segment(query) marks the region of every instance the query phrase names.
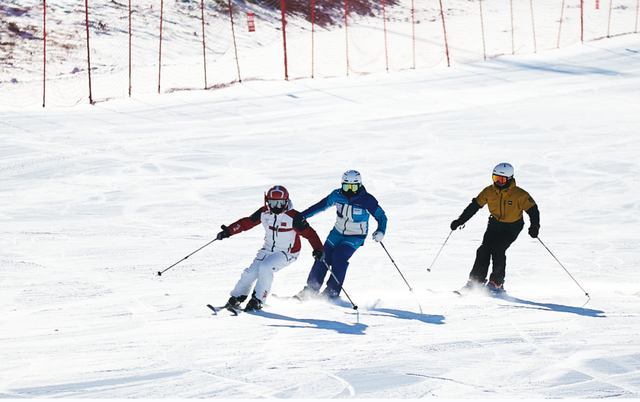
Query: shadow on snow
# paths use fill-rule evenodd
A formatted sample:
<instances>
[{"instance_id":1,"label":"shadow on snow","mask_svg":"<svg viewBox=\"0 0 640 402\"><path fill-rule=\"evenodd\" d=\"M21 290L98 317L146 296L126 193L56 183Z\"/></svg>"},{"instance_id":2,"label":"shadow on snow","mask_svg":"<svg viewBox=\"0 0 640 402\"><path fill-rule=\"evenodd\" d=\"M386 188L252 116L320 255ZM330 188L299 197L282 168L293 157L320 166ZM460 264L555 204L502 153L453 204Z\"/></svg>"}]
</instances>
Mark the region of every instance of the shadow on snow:
<instances>
[{"instance_id":1,"label":"shadow on snow","mask_svg":"<svg viewBox=\"0 0 640 402\"><path fill-rule=\"evenodd\" d=\"M585 308L584 307L575 307L549 303L540 303L517 298L511 297L504 299L508 301L524 305L525 306L514 306L514 307L535 309L568 313L591 317L606 317L604 311Z\"/></svg>"},{"instance_id":2,"label":"shadow on snow","mask_svg":"<svg viewBox=\"0 0 640 402\"><path fill-rule=\"evenodd\" d=\"M359 322L354 324L343 323L336 321L318 319L304 318L295 318L269 312L262 311L258 313L261 317L303 324L313 325L316 329L331 330L345 334L363 335L368 326ZM420 314L402 310L388 309L373 309L361 314L365 316L376 316L396 318L408 320L415 320L430 324L434 324L439 325L444 324L444 316L440 315L432 315ZM278 327L301 328L310 328L307 326L274 324L270 326Z\"/></svg>"},{"instance_id":3,"label":"shadow on snow","mask_svg":"<svg viewBox=\"0 0 640 402\"><path fill-rule=\"evenodd\" d=\"M318 329L331 330L341 333L346 334L363 335L368 326L360 323L350 324L334 321L318 319L295 318L269 312L262 311L258 313L262 317L303 324L309 324L314 326ZM310 328L306 326L290 325L270 325L276 327L305 328Z\"/></svg>"},{"instance_id":4,"label":"shadow on snow","mask_svg":"<svg viewBox=\"0 0 640 402\"><path fill-rule=\"evenodd\" d=\"M433 315L421 314L408 311L392 309L386 309L374 308L370 310L373 313L367 313L367 315L373 315L384 316L388 317L392 316L396 318L408 320L415 320L430 324L434 324L439 325L444 324L444 316L440 315Z\"/></svg>"}]
</instances>

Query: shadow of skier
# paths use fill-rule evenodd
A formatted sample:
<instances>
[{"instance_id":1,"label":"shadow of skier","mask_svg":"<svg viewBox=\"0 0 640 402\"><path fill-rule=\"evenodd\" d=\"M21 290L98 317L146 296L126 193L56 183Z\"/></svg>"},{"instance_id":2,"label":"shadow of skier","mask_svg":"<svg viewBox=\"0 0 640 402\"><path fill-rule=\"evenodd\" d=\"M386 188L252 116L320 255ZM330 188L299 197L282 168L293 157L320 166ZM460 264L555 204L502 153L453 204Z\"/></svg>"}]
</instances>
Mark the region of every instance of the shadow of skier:
<instances>
[{"instance_id":1,"label":"shadow of skier","mask_svg":"<svg viewBox=\"0 0 640 402\"><path fill-rule=\"evenodd\" d=\"M425 323L434 324L439 325L444 324L444 316L440 315L434 315L420 314L408 311L391 309L386 309L374 308L369 310L370 311L365 314L369 315L388 316L386 317L392 316L396 318L408 320L414 320L421 321ZM385 313L383 314L374 314L376 313Z\"/></svg>"},{"instance_id":2,"label":"shadow of skier","mask_svg":"<svg viewBox=\"0 0 640 402\"><path fill-rule=\"evenodd\" d=\"M263 317L273 319L292 322L302 324L309 324L315 326L317 329L330 330L343 334L363 335L368 326L360 323L350 324L335 321L316 319L295 318L291 317L264 311L261 311L255 314L257 314ZM286 325L274 324L269 326L277 327L300 328L309 328L308 326L294 325Z\"/></svg>"},{"instance_id":3,"label":"shadow of skier","mask_svg":"<svg viewBox=\"0 0 640 402\"><path fill-rule=\"evenodd\" d=\"M561 312L575 314L590 317L596 317L601 318L606 317L604 311L585 308L583 307L575 307L549 303L541 303L535 302L513 297L509 297L504 300L524 305L522 306L513 306L516 307Z\"/></svg>"}]
</instances>

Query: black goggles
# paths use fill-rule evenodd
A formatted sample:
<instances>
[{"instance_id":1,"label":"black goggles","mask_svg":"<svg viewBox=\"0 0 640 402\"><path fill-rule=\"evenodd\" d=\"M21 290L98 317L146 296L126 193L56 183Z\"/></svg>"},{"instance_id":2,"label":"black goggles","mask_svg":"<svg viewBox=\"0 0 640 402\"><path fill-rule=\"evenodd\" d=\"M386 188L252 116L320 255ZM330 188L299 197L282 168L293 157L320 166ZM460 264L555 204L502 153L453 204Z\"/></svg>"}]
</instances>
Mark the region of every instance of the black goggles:
<instances>
[{"instance_id":1,"label":"black goggles","mask_svg":"<svg viewBox=\"0 0 640 402\"><path fill-rule=\"evenodd\" d=\"M282 208L285 206L286 202L286 200L280 199L267 199L267 202L270 208Z\"/></svg>"}]
</instances>

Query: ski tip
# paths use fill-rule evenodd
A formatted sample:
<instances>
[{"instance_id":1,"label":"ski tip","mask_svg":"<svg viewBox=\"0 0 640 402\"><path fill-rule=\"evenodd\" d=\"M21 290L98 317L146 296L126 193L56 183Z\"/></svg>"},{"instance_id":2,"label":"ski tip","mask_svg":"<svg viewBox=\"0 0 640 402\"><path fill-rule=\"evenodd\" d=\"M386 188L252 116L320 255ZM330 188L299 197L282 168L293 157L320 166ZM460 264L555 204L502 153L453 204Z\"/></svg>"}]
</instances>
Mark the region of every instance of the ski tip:
<instances>
[{"instance_id":1,"label":"ski tip","mask_svg":"<svg viewBox=\"0 0 640 402\"><path fill-rule=\"evenodd\" d=\"M215 315L217 315L217 311L216 310L211 304L207 304L207 307L211 309Z\"/></svg>"}]
</instances>

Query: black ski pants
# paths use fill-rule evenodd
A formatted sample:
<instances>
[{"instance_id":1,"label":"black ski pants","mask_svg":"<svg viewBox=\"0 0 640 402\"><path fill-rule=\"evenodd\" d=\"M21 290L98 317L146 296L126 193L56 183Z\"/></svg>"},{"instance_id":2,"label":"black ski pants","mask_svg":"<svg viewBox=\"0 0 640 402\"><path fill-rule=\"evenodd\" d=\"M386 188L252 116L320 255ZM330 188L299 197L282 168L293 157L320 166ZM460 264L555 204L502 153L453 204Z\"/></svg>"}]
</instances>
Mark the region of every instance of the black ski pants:
<instances>
[{"instance_id":1,"label":"black ski pants","mask_svg":"<svg viewBox=\"0 0 640 402\"><path fill-rule=\"evenodd\" d=\"M489 220L488 226L484 234L481 246L477 249L475 262L469 276L473 280L483 284L486 280L491 259L493 263L492 273L488 279L500 287L504 282L506 271L506 251L517 238L519 234L523 229L524 223L522 219L512 223L505 223L499 222L491 216Z\"/></svg>"}]
</instances>

